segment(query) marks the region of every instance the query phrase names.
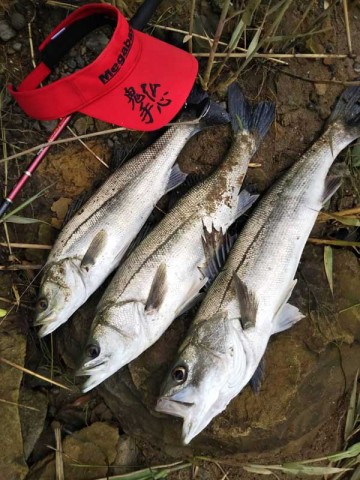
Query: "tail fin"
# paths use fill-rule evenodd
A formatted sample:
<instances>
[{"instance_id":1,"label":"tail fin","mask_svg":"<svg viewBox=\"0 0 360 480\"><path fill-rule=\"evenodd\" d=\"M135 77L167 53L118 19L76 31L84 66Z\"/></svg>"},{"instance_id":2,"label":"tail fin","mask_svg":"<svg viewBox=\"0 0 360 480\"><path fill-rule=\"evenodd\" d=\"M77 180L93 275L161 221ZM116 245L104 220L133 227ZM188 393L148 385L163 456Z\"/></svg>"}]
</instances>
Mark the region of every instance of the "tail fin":
<instances>
[{"instance_id":1,"label":"tail fin","mask_svg":"<svg viewBox=\"0 0 360 480\"><path fill-rule=\"evenodd\" d=\"M244 130L251 132L256 138L258 144L260 143L268 131L274 119L275 113L275 107L274 103L265 101L252 106L249 103L246 99L237 83L233 83L228 90L228 107L231 119L232 128L234 133Z\"/></svg>"},{"instance_id":2,"label":"tail fin","mask_svg":"<svg viewBox=\"0 0 360 480\"><path fill-rule=\"evenodd\" d=\"M352 127L356 127L360 128L360 86L353 86L355 87L350 87L344 90L340 96L330 117L328 121L328 124L332 123L338 120L342 120L346 126ZM360 130L359 131L360 136Z\"/></svg>"}]
</instances>

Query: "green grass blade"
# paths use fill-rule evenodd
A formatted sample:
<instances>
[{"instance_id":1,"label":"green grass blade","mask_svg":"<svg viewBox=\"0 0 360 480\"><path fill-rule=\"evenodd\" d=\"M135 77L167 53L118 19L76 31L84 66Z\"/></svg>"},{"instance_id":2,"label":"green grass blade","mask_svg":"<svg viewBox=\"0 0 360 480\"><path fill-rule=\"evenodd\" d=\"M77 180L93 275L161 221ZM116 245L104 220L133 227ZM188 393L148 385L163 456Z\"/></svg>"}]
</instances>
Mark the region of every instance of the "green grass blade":
<instances>
[{"instance_id":1,"label":"green grass blade","mask_svg":"<svg viewBox=\"0 0 360 480\"><path fill-rule=\"evenodd\" d=\"M26 217L15 215L10 215L12 216L6 218L5 222L7 223L20 224L29 224L42 223L50 225L49 224L49 223L42 220L37 219L33 218Z\"/></svg>"},{"instance_id":2,"label":"green grass blade","mask_svg":"<svg viewBox=\"0 0 360 480\"><path fill-rule=\"evenodd\" d=\"M333 251L331 247L329 246L325 246L324 249L324 267L326 275L332 294L333 294Z\"/></svg>"},{"instance_id":3,"label":"green grass blade","mask_svg":"<svg viewBox=\"0 0 360 480\"><path fill-rule=\"evenodd\" d=\"M193 463L187 462L177 462L176 464L172 464L160 466L157 466L136 471L136 472L129 473L117 475L99 479L97 480L159 480L167 477L170 473L187 468L191 467Z\"/></svg>"},{"instance_id":4,"label":"green grass blade","mask_svg":"<svg viewBox=\"0 0 360 480\"><path fill-rule=\"evenodd\" d=\"M33 196L14 209L8 214L3 217L0 221L0 223L2 223L6 222L8 218L14 215L25 208L26 206L30 204L38 198L40 197L48 190L54 185L54 183L50 185L41 190Z\"/></svg>"},{"instance_id":5,"label":"green grass blade","mask_svg":"<svg viewBox=\"0 0 360 480\"><path fill-rule=\"evenodd\" d=\"M355 375L353 387L350 398L349 405L346 418L344 434L344 439L346 443L349 438L355 426L355 420L357 412L356 413L357 393L357 383L358 381L359 369Z\"/></svg>"}]
</instances>

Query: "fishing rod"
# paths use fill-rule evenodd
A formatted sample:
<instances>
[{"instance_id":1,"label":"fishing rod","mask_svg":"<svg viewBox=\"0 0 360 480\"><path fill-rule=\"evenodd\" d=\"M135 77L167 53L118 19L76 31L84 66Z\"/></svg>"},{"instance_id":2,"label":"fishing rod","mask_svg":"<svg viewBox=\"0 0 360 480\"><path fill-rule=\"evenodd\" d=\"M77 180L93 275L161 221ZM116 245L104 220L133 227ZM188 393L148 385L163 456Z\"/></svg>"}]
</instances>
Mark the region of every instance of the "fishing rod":
<instances>
[{"instance_id":1,"label":"fishing rod","mask_svg":"<svg viewBox=\"0 0 360 480\"><path fill-rule=\"evenodd\" d=\"M10 192L4 200L0 204L0 218L3 216L13 203L14 200L27 182L31 177L46 155L51 147L53 142L59 137L69 123L73 118L75 114L73 113L62 118L57 125L47 140L48 145L40 149L35 156ZM145 0L143 4L138 8L134 15L129 21L130 25L137 30L143 30L162 0Z\"/></svg>"}]
</instances>

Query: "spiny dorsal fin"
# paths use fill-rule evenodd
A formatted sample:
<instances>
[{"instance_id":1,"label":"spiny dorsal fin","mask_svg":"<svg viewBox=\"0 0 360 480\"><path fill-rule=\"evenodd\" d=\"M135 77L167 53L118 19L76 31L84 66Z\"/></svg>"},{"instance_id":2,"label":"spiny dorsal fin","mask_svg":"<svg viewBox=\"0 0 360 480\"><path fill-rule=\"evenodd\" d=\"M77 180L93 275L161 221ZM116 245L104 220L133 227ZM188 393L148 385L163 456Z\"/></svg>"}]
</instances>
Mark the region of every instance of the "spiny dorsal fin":
<instances>
[{"instance_id":1,"label":"spiny dorsal fin","mask_svg":"<svg viewBox=\"0 0 360 480\"><path fill-rule=\"evenodd\" d=\"M159 266L154 277L145 307L145 312L151 313L159 309L164 299L167 290L166 279L167 281L166 264L162 263Z\"/></svg>"},{"instance_id":2,"label":"spiny dorsal fin","mask_svg":"<svg viewBox=\"0 0 360 480\"><path fill-rule=\"evenodd\" d=\"M255 326L257 313L258 303L255 295L238 276L235 271L233 275L233 280L237 297L239 302L240 308L240 314L241 316L240 321L242 326L244 330Z\"/></svg>"},{"instance_id":3,"label":"spiny dorsal fin","mask_svg":"<svg viewBox=\"0 0 360 480\"><path fill-rule=\"evenodd\" d=\"M221 228L218 232L213 224L210 231L208 231L204 224L203 226L204 232L202 238L203 247L205 256L205 262L203 266L199 267L200 272L206 277L208 278L208 286L212 283L224 265L231 249L235 241L235 236L231 236L228 232L224 233Z\"/></svg>"},{"instance_id":4,"label":"spiny dorsal fin","mask_svg":"<svg viewBox=\"0 0 360 480\"><path fill-rule=\"evenodd\" d=\"M105 230L101 230L96 234L86 252L80 264L80 268L87 270L95 264L101 252L104 248L106 244L107 240L107 234Z\"/></svg>"}]
</instances>

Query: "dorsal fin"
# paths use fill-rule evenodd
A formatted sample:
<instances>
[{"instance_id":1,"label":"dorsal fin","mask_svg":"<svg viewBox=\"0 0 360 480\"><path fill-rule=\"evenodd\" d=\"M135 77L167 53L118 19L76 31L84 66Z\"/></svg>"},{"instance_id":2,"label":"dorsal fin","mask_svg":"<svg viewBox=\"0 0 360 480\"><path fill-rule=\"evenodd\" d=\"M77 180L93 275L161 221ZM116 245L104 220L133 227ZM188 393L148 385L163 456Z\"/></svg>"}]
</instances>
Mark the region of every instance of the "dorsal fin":
<instances>
[{"instance_id":1,"label":"dorsal fin","mask_svg":"<svg viewBox=\"0 0 360 480\"><path fill-rule=\"evenodd\" d=\"M218 230L212 225L211 231L208 231L204 224L203 226L204 232L202 238L203 247L205 256L205 262L203 266L199 267L199 269L204 276L208 278L208 286L212 283L224 265L231 249L237 237L231 235L227 232L223 233L222 229Z\"/></svg>"}]
</instances>

